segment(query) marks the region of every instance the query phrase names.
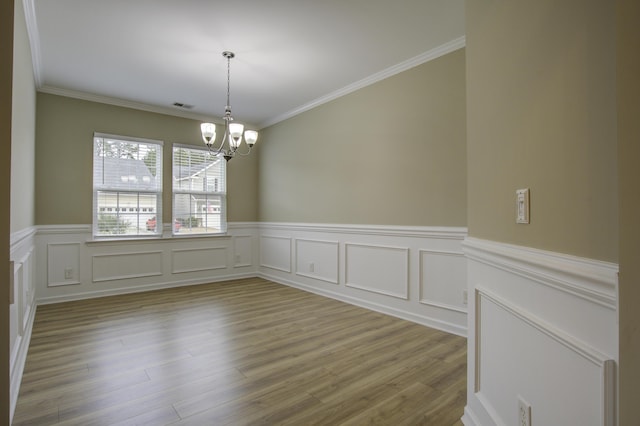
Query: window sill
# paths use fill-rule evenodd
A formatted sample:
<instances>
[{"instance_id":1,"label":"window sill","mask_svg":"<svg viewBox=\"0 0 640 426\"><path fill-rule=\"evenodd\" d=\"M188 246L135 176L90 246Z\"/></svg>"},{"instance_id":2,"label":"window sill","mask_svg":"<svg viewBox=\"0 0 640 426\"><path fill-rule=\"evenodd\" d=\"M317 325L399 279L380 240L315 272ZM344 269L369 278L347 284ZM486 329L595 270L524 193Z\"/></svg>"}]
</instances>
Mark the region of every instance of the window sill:
<instances>
[{"instance_id":1,"label":"window sill","mask_svg":"<svg viewBox=\"0 0 640 426\"><path fill-rule=\"evenodd\" d=\"M173 241L196 239L229 239L232 237L227 233L218 233L216 234L191 234L181 235L177 234L173 235L164 235L148 237L144 236L124 238L100 237L95 237L84 242L89 246L96 245L125 244L145 244L163 242L161 243Z\"/></svg>"}]
</instances>

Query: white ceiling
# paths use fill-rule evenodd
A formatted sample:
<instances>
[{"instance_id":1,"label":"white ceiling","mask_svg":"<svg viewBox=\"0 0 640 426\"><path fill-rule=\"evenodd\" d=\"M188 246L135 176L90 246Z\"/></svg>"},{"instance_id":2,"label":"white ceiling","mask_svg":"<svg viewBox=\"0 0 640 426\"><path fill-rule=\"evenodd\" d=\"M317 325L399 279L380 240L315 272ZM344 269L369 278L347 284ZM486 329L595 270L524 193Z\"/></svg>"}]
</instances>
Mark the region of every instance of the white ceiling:
<instances>
[{"instance_id":1,"label":"white ceiling","mask_svg":"<svg viewBox=\"0 0 640 426\"><path fill-rule=\"evenodd\" d=\"M24 0L37 84L40 91L103 101L196 118L222 116L226 102L226 60L221 53L226 49L237 55L231 62L231 103L235 120L264 127L464 45L464 0L87 0ZM194 105L188 112L171 106L174 101Z\"/></svg>"}]
</instances>

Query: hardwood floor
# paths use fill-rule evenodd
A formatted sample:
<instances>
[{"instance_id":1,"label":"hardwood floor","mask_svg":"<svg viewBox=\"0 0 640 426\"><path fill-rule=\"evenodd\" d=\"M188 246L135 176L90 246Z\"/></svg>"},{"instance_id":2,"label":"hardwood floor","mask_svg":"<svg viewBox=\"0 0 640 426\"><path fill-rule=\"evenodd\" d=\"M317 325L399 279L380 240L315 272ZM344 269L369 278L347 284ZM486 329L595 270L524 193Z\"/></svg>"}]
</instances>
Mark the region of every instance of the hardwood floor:
<instances>
[{"instance_id":1,"label":"hardwood floor","mask_svg":"<svg viewBox=\"0 0 640 426\"><path fill-rule=\"evenodd\" d=\"M42 306L38 307L13 425L219 425L276 424L297 425L459 425L466 399L466 339L258 278Z\"/></svg>"}]
</instances>

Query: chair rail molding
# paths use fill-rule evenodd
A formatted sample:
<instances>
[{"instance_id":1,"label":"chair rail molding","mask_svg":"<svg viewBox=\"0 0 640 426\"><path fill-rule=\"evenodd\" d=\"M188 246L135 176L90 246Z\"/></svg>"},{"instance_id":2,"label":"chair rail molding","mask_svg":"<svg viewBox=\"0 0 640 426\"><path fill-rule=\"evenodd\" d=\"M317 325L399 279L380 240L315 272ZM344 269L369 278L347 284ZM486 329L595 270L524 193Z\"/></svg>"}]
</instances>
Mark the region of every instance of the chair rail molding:
<instances>
[{"instance_id":1,"label":"chair rail molding","mask_svg":"<svg viewBox=\"0 0 640 426\"><path fill-rule=\"evenodd\" d=\"M618 264L583 258L525 247L473 238L466 238L463 244L464 253L469 259L522 276L529 279L602 305L611 309L616 310Z\"/></svg>"}]
</instances>

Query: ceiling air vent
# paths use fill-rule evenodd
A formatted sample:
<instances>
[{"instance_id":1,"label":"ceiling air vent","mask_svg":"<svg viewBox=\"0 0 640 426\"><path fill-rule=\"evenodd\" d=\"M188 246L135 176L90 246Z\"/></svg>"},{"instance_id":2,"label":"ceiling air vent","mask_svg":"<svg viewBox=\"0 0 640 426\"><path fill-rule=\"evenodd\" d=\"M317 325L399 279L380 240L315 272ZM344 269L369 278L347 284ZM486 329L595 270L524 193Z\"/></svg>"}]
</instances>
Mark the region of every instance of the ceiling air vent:
<instances>
[{"instance_id":1,"label":"ceiling air vent","mask_svg":"<svg viewBox=\"0 0 640 426\"><path fill-rule=\"evenodd\" d=\"M191 109L195 106L179 102L174 102L173 105L175 107L185 109Z\"/></svg>"}]
</instances>

